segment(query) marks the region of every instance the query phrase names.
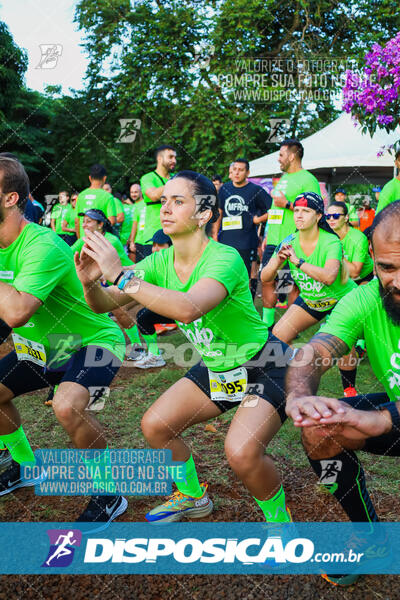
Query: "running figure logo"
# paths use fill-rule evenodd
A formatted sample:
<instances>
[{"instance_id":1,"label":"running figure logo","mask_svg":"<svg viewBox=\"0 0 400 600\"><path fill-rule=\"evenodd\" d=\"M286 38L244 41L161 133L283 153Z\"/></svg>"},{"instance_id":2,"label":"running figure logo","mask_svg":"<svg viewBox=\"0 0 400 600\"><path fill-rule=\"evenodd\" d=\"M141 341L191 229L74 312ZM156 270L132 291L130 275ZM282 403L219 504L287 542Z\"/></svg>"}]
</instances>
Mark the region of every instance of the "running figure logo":
<instances>
[{"instance_id":1,"label":"running figure logo","mask_svg":"<svg viewBox=\"0 0 400 600\"><path fill-rule=\"evenodd\" d=\"M50 546L47 558L41 567L66 567L71 564L74 556L75 548L80 546L82 537L82 533L80 530L70 529L60 530L62 529L54 529L50 530L46 530L50 541Z\"/></svg>"},{"instance_id":2,"label":"running figure logo","mask_svg":"<svg viewBox=\"0 0 400 600\"><path fill-rule=\"evenodd\" d=\"M338 475L342 468L342 461L338 460L320 460L322 470L320 478L319 483L324 484L328 484L335 483Z\"/></svg>"}]
</instances>

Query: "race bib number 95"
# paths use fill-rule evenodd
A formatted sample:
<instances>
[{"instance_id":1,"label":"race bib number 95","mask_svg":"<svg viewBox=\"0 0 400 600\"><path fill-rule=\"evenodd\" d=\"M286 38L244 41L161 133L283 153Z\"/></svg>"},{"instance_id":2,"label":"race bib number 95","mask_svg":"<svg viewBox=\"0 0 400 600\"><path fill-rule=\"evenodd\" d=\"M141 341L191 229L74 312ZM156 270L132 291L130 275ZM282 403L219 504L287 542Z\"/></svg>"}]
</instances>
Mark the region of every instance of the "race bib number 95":
<instances>
[{"instance_id":1,"label":"race bib number 95","mask_svg":"<svg viewBox=\"0 0 400 600\"><path fill-rule=\"evenodd\" d=\"M247 383L247 370L243 366L230 371L219 373L209 370L209 375L211 395L211 399L215 402L241 402L246 391Z\"/></svg>"}]
</instances>

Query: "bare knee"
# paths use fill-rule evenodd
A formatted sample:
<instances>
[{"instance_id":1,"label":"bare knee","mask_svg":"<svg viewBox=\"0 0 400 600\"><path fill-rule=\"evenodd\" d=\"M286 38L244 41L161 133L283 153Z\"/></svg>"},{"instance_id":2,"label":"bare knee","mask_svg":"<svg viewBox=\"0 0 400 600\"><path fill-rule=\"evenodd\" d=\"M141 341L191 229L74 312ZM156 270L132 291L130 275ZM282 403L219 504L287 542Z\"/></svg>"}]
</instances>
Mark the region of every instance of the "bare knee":
<instances>
[{"instance_id":1,"label":"bare knee","mask_svg":"<svg viewBox=\"0 0 400 600\"><path fill-rule=\"evenodd\" d=\"M236 474L248 474L253 469L256 462L264 455L264 446L255 442L250 442L243 444L238 443L238 440L230 440L228 436L225 441L225 452L230 466Z\"/></svg>"},{"instance_id":2,"label":"bare knee","mask_svg":"<svg viewBox=\"0 0 400 600\"><path fill-rule=\"evenodd\" d=\"M172 427L169 427L167 423L157 415L156 411L149 409L143 416L141 422L141 428L144 436L149 443L158 447L160 447L176 436Z\"/></svg>"},{"instance_id":3,"label":"bare knee","mask_svg":"<svg viewBox=\"0 0 400 600\"><path fill-rule=\"evenodd\" d=\"M73 401L64 399L57 401L53 401L53 409L57 419L64 427L68 429L71 425L72 426L82 419L82 413L76 406Z\"/></svg>"}]
</instances>

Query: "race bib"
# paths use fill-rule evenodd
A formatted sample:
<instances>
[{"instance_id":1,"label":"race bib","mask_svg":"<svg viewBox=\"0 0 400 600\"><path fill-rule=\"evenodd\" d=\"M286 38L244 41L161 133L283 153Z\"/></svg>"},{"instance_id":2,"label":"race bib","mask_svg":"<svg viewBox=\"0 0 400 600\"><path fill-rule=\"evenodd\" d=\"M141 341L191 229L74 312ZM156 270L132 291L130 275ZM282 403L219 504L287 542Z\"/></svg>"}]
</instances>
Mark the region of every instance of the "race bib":
<instances>
[{"instance_id":1,"label":"race bib","mask_svg":"<svg viewBox=\"0 0 400 600\"><path fill-rule=\"evenodd\" d=\"M14 280L14 271L0 271L0 279Z\"/></svg>"},{"instance_id":2,"label":"race bib","mask_svg":"<svg viewBox=\"0 0 400 600\"><path fill-rule=\"evenodd\" d=\"M238 368L230 371L218 373L209 370L208 368L211 394L211 399L216 402L241 402L246 391L247 383L247 371L245 367L238 367Z\"/></svg>"},{"instance_id":3,"label":"race bib","mask_svg":"<svg viewBox=\"0 0 400 600\"><path fill-rule=\"evenodd\" d=\"M274 224L278 225L282 224L284 211L283 209L270 209L268 212L268 224Z\"/></svg>"},{"instance_id":4,"label":"race bib","mask_svg":"<svg viewBox=\"0 0 400 600\"><path fill-rule=\"evenodd\" d=\"M242 224L242 216L238 216L236 217L224 217L222 220L222 230L231 230L242 229L243 225Z\"/></svg>"},{"instance_id":5,"label":"race bib","mask_svg":"<svg viewBox=\"0 0 400 600\"><path fill-rule=\"evenodd\" d=\"M38 365L44 367L46 364L46 353L45 349L43 345L37 342L29 340L15 333L12 333L12 337L14 342L15 350L16 351L18 360L27 360L33 362Z\"/></svg>"},{"instance_id":6,"label":"race bib","mask_svg":"<svg viewBox=\"0 0 400 600\"><path fill-rule=\"evenodd\" d=\"M319 311L325 311L333 307L337 302L337 300L333 298L326 298L322 300L312 301L305 299L304 300L308 307L314 310Z\"/></svg>"}]
</instances>

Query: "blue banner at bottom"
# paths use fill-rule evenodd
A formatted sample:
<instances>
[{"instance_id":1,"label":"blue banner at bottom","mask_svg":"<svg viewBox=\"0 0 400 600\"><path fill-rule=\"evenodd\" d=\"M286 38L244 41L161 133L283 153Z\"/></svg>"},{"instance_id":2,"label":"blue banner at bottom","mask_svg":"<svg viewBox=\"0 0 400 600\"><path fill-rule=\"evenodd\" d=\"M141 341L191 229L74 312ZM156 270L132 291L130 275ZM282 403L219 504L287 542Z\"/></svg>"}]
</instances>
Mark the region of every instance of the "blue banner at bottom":
<instances>
[{"instance_id":1,"label":"blue banner at bottom","mask_svg":"<svg viewBox=\"0 0 400 600\"><path fill-rule=\"evenodd\" d=\"M294 523L282 524L222 522L178 523L155 525L144 523L114 523L102 530L99 524L55 523L0 523L0 569L2 574L156 574L339 574L400 574L400 523Z\"/></svg>"}]
</instances>

